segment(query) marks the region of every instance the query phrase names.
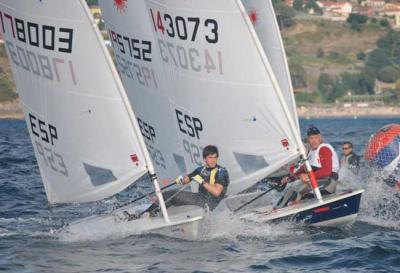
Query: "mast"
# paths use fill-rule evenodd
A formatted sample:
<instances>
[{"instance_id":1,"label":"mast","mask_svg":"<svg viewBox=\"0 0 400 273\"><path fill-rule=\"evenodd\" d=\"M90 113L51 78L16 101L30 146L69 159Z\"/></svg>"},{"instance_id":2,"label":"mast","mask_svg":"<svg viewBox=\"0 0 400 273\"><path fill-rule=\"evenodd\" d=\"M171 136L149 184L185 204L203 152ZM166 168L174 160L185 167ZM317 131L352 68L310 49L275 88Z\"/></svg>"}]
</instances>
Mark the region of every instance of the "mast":
<instances>
[{"instance_id":1,"label":"mast","mask_svg":"<svg viewBox=\"0 0 400 273\"><path fill-rule=\"evenodd\" d=\"M302 141L295 122L293 120L282 93L276 78L269 63L265 53L252 24L241 1L242 0L235 0L236 3L243 16L249 31L250 31L254 43L261 56L262 61L267 72L270 77L272 84L277 95L278 95L279 101L283 109L291 129L295 137L296 143L298 145L300 154L302 158L305 162L306 169L308 173L313 191L317 199L322 203L322 198L315 175L311 167L311 165L308 159L306 149Z\"/></svg>"},{"instance_id":2,"label":"mast","mask_svg":"<svg viewBox=\"0 0 400 273\"><path fill-rule=\"evenodd\" d=\"M164 219L168 224L170 221L166 207L165 202L158 183L157 178L152 161L144 142L143 137L140 133L140 129L132 109L129 103L126 93L119 76L116 70L112 60L104 43L103 39L99 30L89 10L85 0L79 0L90 22L91 22L91 26L96 34L96 37L101 45L101 48L109 66L113 76L124 105L127 112L132 125L134 129L134 135L137 137L142 154L143 153L149 174L155 190L156 195L158 199Z\"/></svg>"}]
</instances>

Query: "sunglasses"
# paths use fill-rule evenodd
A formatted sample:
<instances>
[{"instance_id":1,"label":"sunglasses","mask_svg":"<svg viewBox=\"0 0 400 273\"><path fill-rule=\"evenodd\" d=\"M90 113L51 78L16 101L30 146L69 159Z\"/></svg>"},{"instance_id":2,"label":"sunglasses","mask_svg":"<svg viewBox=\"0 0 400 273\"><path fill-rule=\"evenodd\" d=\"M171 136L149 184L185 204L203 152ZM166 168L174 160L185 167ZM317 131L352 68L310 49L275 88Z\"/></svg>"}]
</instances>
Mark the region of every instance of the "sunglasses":
<instances>
[{"instance_id":1,"label":"sunglasses","mask_svg":"<svg viewBox=\"0 0 400 273\"><path fill-rule=\"evenodd\" d=\"M352 147L344 147L341 149L346 150L352 149Z\"/></svg>"}]
</instances>

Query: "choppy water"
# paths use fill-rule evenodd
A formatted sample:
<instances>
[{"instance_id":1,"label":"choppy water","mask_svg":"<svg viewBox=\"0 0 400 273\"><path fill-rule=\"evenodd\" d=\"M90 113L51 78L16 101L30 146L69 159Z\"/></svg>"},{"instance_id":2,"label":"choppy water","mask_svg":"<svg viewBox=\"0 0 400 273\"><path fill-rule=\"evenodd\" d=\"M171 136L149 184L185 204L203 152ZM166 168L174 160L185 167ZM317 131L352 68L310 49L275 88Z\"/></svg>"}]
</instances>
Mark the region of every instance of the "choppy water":
<instances>
[{"instance_id":1,"label":"choppy water","mask_svg":"<svg viewBox=\"0 0 400 273\"><path fill-rule=\"evenodd\" d=\"M135 236L96 241L96 233L90 238L72 241L61 240L52 232L71 221L96 212L108 210L114 205L126 201L133 192L132 188L112 198L99 202L87 204L52 207L48 206L25 123L21 121L0 121L0 271L13 272L262 272L266 271L271 272L400 272L400 218L397 211L391 211L388 204L397 201L392 192L368 173L348 183L354 186L363 185L367 190L363 198L358 221L351 227L343 230L307 228L288 223L256 226L248 224L220 215L209 222L209 231L203 239L195 242L178 240L155 235ZM349 140L356 144L355 150L360 154L372 133L383 125L395 122L399 123L400 119L336 119L300 120L303 131L309 124L317 125L325 135L325 140L333 144L339 150L342 141Z\"/></svg>"}]
</instances>

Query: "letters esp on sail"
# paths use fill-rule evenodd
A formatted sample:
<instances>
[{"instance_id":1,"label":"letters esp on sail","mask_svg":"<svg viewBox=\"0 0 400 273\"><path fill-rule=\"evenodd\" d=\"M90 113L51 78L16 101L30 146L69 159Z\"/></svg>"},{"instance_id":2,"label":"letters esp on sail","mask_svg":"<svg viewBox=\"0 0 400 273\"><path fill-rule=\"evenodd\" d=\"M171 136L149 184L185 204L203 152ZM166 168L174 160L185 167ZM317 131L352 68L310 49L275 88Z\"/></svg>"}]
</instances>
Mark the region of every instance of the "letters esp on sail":
<instances>
[{"instance_id":1,"label":"letters esp on sail","mask_svg":"<svg viewBox=\"0 0 400 273\"><path fill-rule=\"evenodd\" d=\"M49 203L84 202L102 199L121 191L147 172L145 156L139 141L141 137L135 129L135 121L130 105L124 102L125 95L110 57L84 0L56 0L48 1L26 0L0 0L0 27L16 84L23 108L25 117Z\"/></svg>"},{"instance_id":2,"label":"letters esp on sail","mask_svg":"<svg viewBox=\"0 0 400 273\"><path fill-rule=\"evenodd\" d=\"M228 169L231 182L228 189L229 195L240 192L299 156L299 137L293 96L290 92L289 76L279 37L273 39L273 45L261 40L257 35L263 34L253 27L241 0L190 0L186 1L166 0L125 1L124 9L119 9L110 1L102 0L100 3L110 34L119 69L132 104L139 117L148 121L156 135L154 142L148 143L157 148L167 164L174 164L179 168L171 166L172 174L177 171L186 172L202 163L201 150L205 145L212 144L218 146L220 153L220 164ZM272 23L264 26L275 28L267 33L271 35L279 35L274 17L270 19ZM274 54L279 51L282 56L273 59ZM165 147L166 142L171 146Z\"/></svg>"}]
</instances>

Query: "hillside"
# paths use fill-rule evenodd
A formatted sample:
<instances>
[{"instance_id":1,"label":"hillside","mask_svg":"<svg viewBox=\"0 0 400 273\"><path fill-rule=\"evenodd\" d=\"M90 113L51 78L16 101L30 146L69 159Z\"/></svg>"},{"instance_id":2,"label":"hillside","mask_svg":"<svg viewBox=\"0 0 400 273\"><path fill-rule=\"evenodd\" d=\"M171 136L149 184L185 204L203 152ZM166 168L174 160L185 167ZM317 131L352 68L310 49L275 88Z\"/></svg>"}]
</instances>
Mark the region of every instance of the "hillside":
<instances>
[{"instance_id":1,"label":"hillside","mask_svg":"<svg viewBox=\"0 0 400 273\"><path fill-rule=\"evenodd\" d=\"M357 59L357 54L361 52L368 53L377 47L376 42L387 33L387 29L373 23L365 25L360 32L352 30L347 22L335 22L317 18L315 19L308 19L296 20L295 26L283 30L282 34L291 69L292 74L298 72L296 68L300 65L305 69L306 86L298 89L301 91L312 92L316 90L317 81L321 73L326 73L330 75L335 76L343 72L359 72L364 66L364 62Z\"/></svg>"},{"instance_id":2,"label":"hillside","mask_svg":"<svg viewBox=\"0 0 400 273\"><path fill-rule=\"evenodd\" d=\"M11 68L10 64L6 55L5 49L3 44L1 44L0 47L0 102L10 101L16 98L18 96L15 92L15 85L12 78L11 72Z\"/></svg>"},{"instance_id":3,"label":"hillside","mask_svg":"<svg viewBox=\"0 0 400 273\"><path fill-rule=\"evenodd\" d=\"M380 27L379 23L370 22L362 27L362 31L355 31L350 28L350 25L345 22L335 22L326 20L316 17L306 17L296 18L295 23L292 27L283 29L282 33L288 57L291 73L294 79L296 90L303 93L313 93L313 98L319 94L314 93L317 89L317 84L321 73L325 73L332 76L336 76L344 72L360 72L364 67L364 61L357 58L357 54L361 52L366 54L377 48L376 42L388 32L387 28ZM0 44L0 103L7 101L11 101L16 98L15 87L12 81L10 66L6 57L4 46Z\"/></svg>"}]
</instances>

